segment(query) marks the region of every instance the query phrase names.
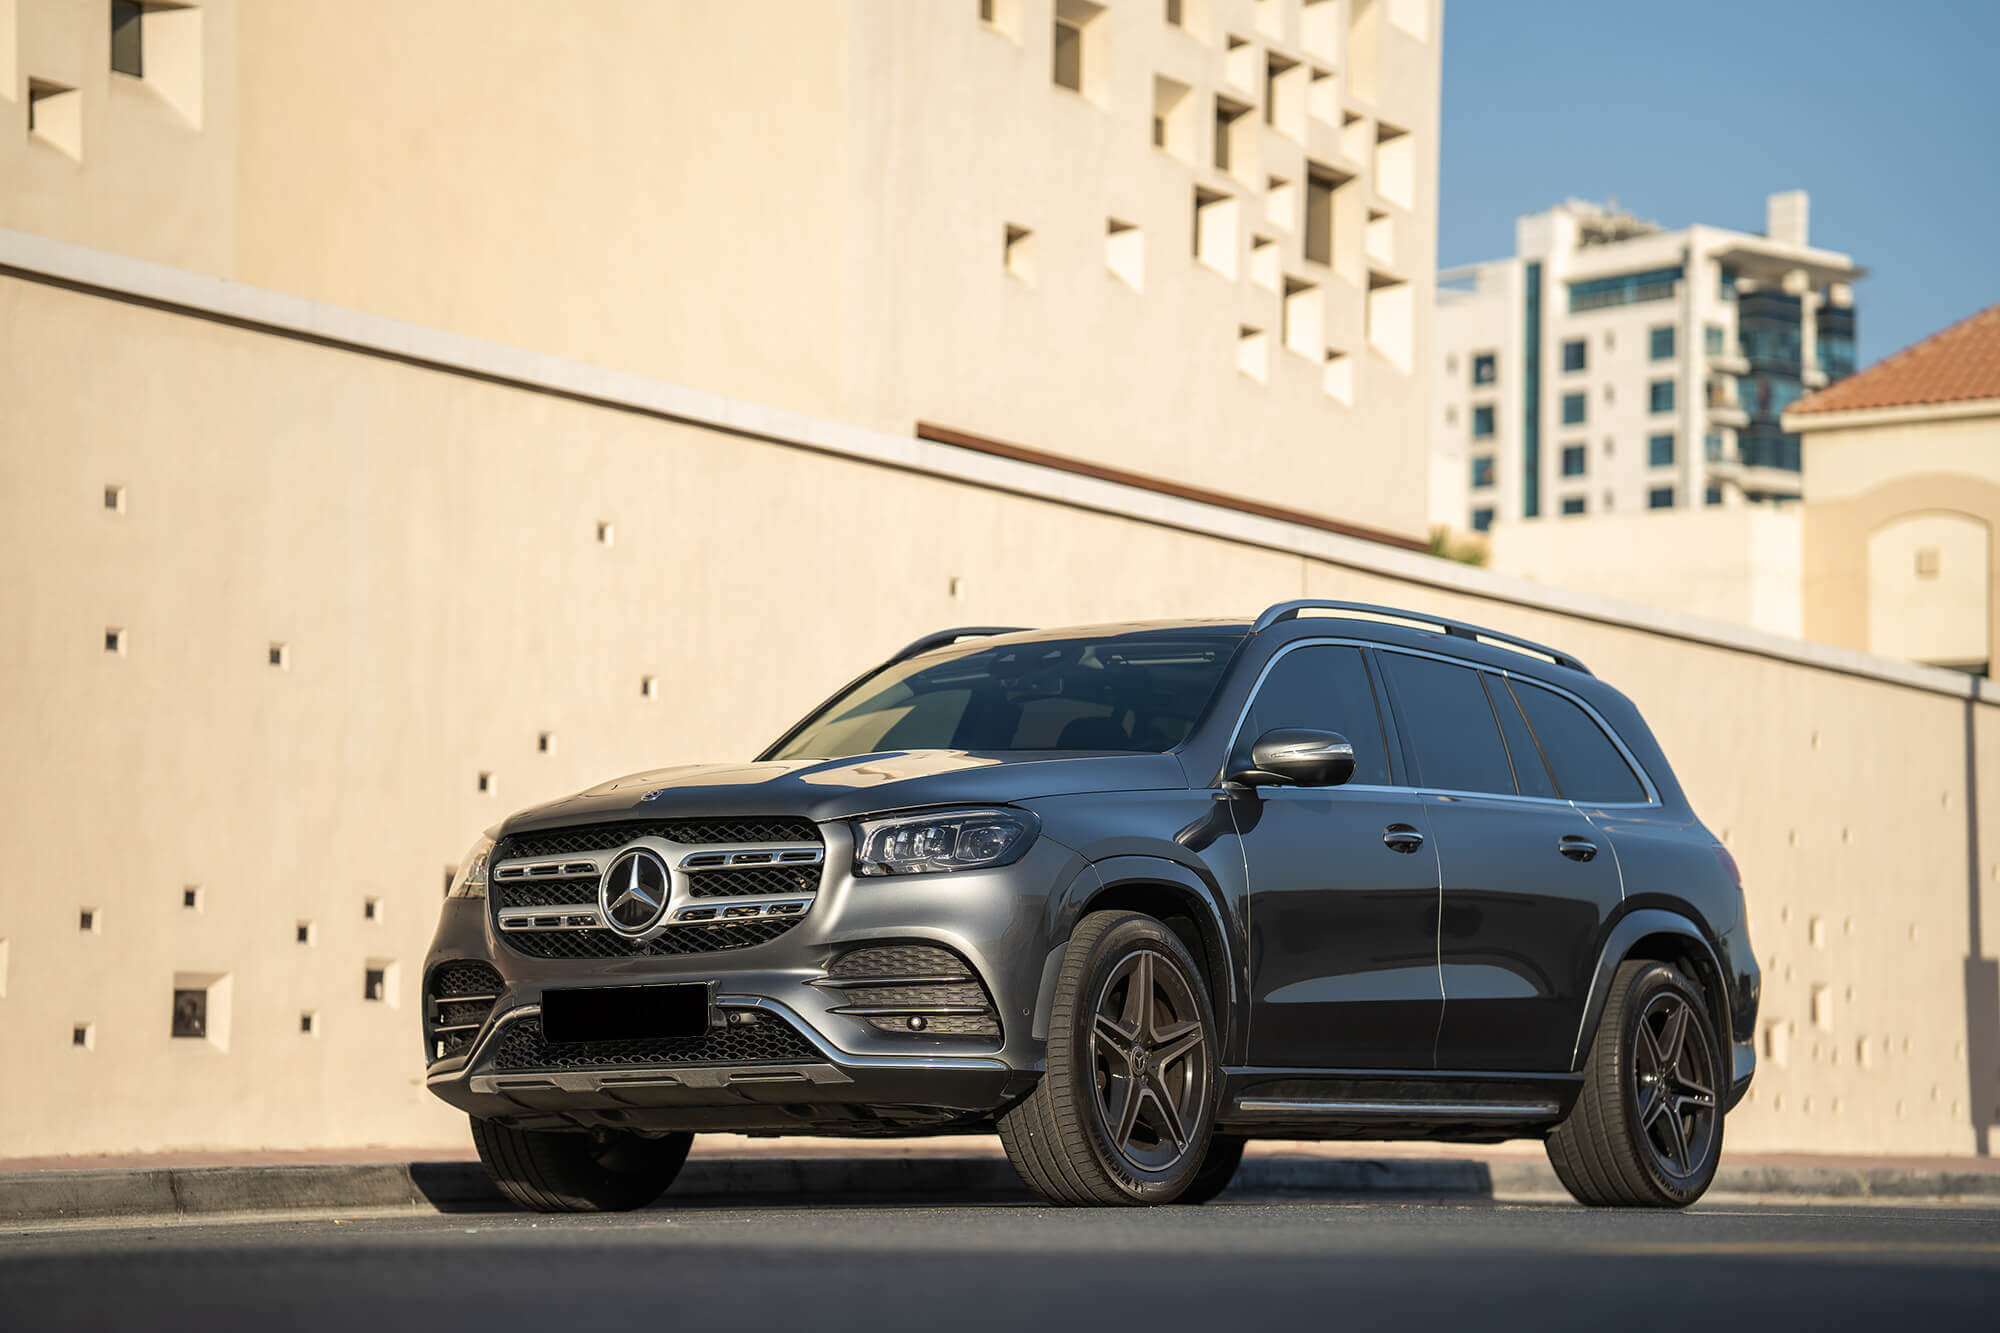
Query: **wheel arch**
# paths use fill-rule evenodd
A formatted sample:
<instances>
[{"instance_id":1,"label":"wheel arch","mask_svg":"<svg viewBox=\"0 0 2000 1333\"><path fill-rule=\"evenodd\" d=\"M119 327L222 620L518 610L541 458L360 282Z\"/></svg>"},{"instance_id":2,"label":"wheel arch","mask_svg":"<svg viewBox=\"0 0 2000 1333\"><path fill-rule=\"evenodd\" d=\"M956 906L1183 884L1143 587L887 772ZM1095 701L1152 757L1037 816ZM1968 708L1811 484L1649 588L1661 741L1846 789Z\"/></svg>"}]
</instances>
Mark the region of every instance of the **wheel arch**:
<instances>
[{"instance_id":1,"label":"wheel arch","mask_svg":"<svg viewBox=\"0 0 2000 1333\"><path fill-rule=\"evenodd\" d=\"M1094 876L1080 876L1061 905L1049 936L1052 948L1037 1000L1034 1024L1037 1035L1045 1035L1052 1006L1059 959L1078 921L1087 913L1103 910L1129 910L1153 916L1174 931L1201 967L1226 1050L1232 1050L1242 1013L1238 959L1215 888L1185 866L1155 857L1123 856L1093 863Z\"/></svg>"},{"instance_id":2,"label":"wheel arch","mask_svg":"<svg viewBox=\"0 0 2000 1333\"><path fill-rule=\"evenodd\" d=\"M1653 908L1634 911L1616 921L1601 949L1572 1056L1572 1071L1580 1070L1590 1050L1608 998L1611 982L1622 962L1635 959L1667 963L1680 969L1698 988L1707 1004L1719 1049L1726 1057L1731 1047L1732 1020L1730 994L1717 954L1700 928L1692 919L1671 910Z\"/></svg>"}]
</instances>

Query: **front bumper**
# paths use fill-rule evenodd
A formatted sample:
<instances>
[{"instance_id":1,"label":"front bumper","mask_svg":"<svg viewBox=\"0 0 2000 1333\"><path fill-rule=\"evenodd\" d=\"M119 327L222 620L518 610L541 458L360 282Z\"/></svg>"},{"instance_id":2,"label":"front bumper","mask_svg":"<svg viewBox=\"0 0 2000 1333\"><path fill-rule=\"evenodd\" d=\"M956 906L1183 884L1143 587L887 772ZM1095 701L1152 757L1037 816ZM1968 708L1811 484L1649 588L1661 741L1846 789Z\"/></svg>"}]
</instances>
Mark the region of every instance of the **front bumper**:
<instances>
[{"instance_id":1,"label":"front bumper","mask_svg":"<svg viewBox=\"0 0 2000 1333\"><path fill-rule=\"evenodd\" d=\"M469 1048L430 1065L426 1086L443 1100L473 1115L530 1127L613 1126L650 1130L885 1132L979 1127L1034 1086L1044 1065L1044 1042L1033 1022L1050 951L1051 917L1064 889L1086 868L1080 856L1044 836L1014 865L988 870L855 880L845 825L826 825L826 868L812 909L783 936L748 947L681 956L556 959L531 958L504 943L484 900L448 900L425 969L427 1003L433 969L457 959L488 963L503 979L501 994ZM519 1057L503 1057L515 1025L532 1023L538 1035L541 995L547 988L713 981L718 1015L735 1022L781 1025L797 1032L780 1058L678 1060L589 1062L589 1067L521 1068ZM938 944L962 956L990 993L1001 1030L999 1037L883 1031L860 1016L835 1012L849 997L819 984L832 960L857 945Z\"/></svg>"}]
</instances>

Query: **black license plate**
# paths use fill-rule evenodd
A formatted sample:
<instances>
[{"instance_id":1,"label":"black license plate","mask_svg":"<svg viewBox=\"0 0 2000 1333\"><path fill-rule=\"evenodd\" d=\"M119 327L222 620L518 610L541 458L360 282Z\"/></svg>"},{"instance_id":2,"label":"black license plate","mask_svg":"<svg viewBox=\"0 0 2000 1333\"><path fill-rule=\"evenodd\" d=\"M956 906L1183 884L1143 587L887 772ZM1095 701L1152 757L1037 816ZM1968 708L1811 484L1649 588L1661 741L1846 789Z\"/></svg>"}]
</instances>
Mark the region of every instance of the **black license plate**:
<instances>
[{"instance_id":1,"label":"black license plate","mask_svg":"<svg viewBox=\"0 0 2000 1333\"><path fill-rule=\"evenodd\" d=\"M545 1040L554 1043L696 1037L708 1030L711 1014L711 986L705 983L551 990L543 992L542 1021Z\"/></svg>"}]
</instances>

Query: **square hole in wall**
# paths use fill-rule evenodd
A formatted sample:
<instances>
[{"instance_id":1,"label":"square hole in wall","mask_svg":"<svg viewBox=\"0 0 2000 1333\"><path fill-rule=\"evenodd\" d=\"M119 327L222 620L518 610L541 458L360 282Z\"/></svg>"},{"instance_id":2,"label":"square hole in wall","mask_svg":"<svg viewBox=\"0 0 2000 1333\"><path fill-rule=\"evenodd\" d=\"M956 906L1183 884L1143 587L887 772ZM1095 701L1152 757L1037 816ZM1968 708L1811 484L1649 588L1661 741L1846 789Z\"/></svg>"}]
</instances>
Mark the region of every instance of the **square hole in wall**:
<instances>
[{"instance_id":1,"label":"square hole in wall","mask_svg":"<svg viewBox=\"0 0 2000 1333\"><path fill-rule=\"evenodd\" d=\"M124 656L128 646L128 632L121 627L107 627L104 632L103 643L105 652Z\"/></svg>"},{"instance_id":2,"label":"square hole in wall","mask_svg":"<svg viewBox=\"0 0 2000 1333\"><path fill-rule=\"evenodd\" d=\"M482 771L477 774L476 785L477 791L484 794L492 794L497 790L494 775L487 771Z\"/></svg>"},{"instance_id":3,"label":"square hole in wall","mask_svg":"<svg viewBox=\"0 0 2000 1333\"><path fill-rule=\"evenodd\" d=\"M365 961L363 1001L383 1004L393 1007L397 1006L397 989L398 967L393 959L372 958Z\"/></svg>"},{"instance_id":4,"label":"square hole in wall","mask_svg":"<svg viewBox=\"0 0 2000 1333\"><path fill-rule=\"evenodd\" d=\"M299 1030L302 1035L314 1036L318 1035L319 1025L316 1011L304 1010L300 1012L299 1025Z\"/></svg>"},{"instance_id":5,"label":"square hole in wall","mask_svg":"<svg viewBox=\"0 0 2000 1333\"><path fill-rule=\"evenodd\" d=\"M1144 290L1144 265L1143 232L1134 224L1111 217L1106 223L1106 266L1112 274L1135 290Z\"/></svg>"},{"instance_id":6,"label":"square hole in wall","mask_svg":"<svg viewBox=\"0 0 2000 1333\"><path fill-rule=\"evenodd\" d=\"M268 664L272 667L280 669L288 669L290 662L288 645L282 642L271 642L268 647L267 654Z\"/></svg>"},{"instance_id":7,"label":"square hole in wall","mask_svg":"<svg viewBox=\"0 0 2000 1333\"><path fill-rule=\"evenodd\" d=\"M119 485L106 485L104 489L104 509L121 514L126 512L126 487Z\"/></svg>"},{"instance_id":8,"label":"square hole in wall","mask_svg":"<svg viewBox=\"0 0 2000 1333\"><path fill-rule=\"evenodd\" d=\"M1353 367L1352 359L1344 351L1328 348L1325 353L1323 387L1326 394L1344 405L1352 405L1354 396Z\"/></svg>"},{"instance_id":9,"label":"square hole in wall","mask_svg":"<svg viewBox=\"0 0 2000 1333\"><path fill-rule=\"evenodd\" d=\"M79 911L78 923L80 931L88 933L101 934L103 921L102 913L100 909L93 907L81 907Z\"/></svg>"},{"instance_id":10,"label":"square hole in wall","mask_svg":"<svg viewBox=\"0 0 2000 1333\"><path fill-rule=\"evenodd\" d=\"M219 1050L228 1051L232 983L228 973L175 972L173 979L171 1018L172 1037L204 1040Z\"/></svg>"},{"instance_id":11,"label":"square hole in wall","mask_svg":"<svg viewBox=\"0 0 2000 1333\"><path fill-rule=\"evenodd\" d=\"M1830 986L1822 984L1812 986L1810 1003L1812 1023L1823 1031L1831 1031L1833 1027L1833 993Z\"/></svg>"},{"instance_id":12,"label":"square hole in wall","mask_svg":"<svg viewBox=\"0 0 2000 1333\"><path fill-rule=\"evenodd\" d=\"M555 733L548 731L540 731L537 736L537 753L550 754L555 753L556 745Z\"/></svg>"},{"instance_id":13,"label":"square hole in wall","mask_svg":"<svg viewBox=\"0 0 2000 1333\"><path fill-rule=\"evenodd\" d=\"M95 1040L95 1023L85 1021L73 1023L72 1036L72 1045L75 1047L94 1050Z\"/></svg>"},{"instance_id":14,"label":"square hole in wall","mask_svg":"<svg viewBox=\"0 0 2000 1333\"><path fill-rule=\"evenodd\" d=\"M640 692L643 698L651 699L657 697L657 679L653 676L647 675L641 677Z\"/></svg>"},{"instance_id":15,"label":"square hole in wall","mask_svg":"<svg viewBox=\"0 0 2000 1333\"><path fill-rule=\"evenodd\" d=\"M1227 277L1235 277L1237 269L1238 227L1238 203L1231 195L1197 186L1194 190L1193 254L1201 264Z\"/></svg>"},{"instance_id":16,"label":"square hole in wall","mask_svg":"<svg viewBox=\"0 0 2000 1333\"><path fill-rule=\"evenodd\" d=\"M615 525L609 521L599 521L596 525L597 541L602 545L610 546L614 544L615 534Z\"/></svg>"},{"instance_id":17,"label":"square hole in wall","mask_svg":"<svg viewBox=\"0 0 2000 1333\"><path fill-rule=\"evenodd\" d=\"M384 909L382 901L379 897L364 897L363 911L364 919L370 921L378 921L382 919Z\"/></svg>"},{"instance_id":18,"label":"square hole in wall","mask_svg":"<svg viewBox=\"0 0 2000 1333\"><path fill-rule=\"evenodd\" d=\"M177 0L111 0L109 69L138 80L197 129L202 122L202 8Z\"/></svg>"},{"instance_id":19,"label":"square hole in wall","mask_svg":"<svg viewBox=\"0 0 2000 1333\"><path fill-rule=\"evenodd\" d=\"M1012 224L1006 224L1003 229L1003 265L1007 273L1025 282L1031 282L1034 275L1034 242L1033 233L1030 229Z\"/></svg>"},{"instance_id":20,"label":"square hole in wall","mask_svg":"<svg viewBox=\"0 0 2000 1333\"><path fill-rule=\"evenodd\" d=\"M296 923L295 930L295 939L297 944L309 946L316 944L316 924L309 920L301 920Z\"/></svg>"},{"instance_id":21,"label":"square hole in wall","mask_svg":"<svg viewBox=\"0 0 2000 1333\"><path fill-rule=\"evenodd\" d=\"M1249 275L1252 282L1258 286L1274 293L1280 290L1281 284L1280 257L1278 247L1272 238L1253 234L1250 243L1250 256Z\"/></svg>"},{"instance_id":22,"label":"square hole in wall","mask_svg":"<svg viewBox=\"0 0 2000 1333\"><path fill-rule=\"evenodd\" d=\"M181 901L183 909L199 912L203 909L204 901L204 892L200 885L186 885L182 891Z\"/></svg>"},{"instance_id":23,"label":"square hole in wall","mask_svg":"<svg viewBox=\"0 0 2000 1333\"><path fill-rule=\"evenodd\" d=\"M81 159L81 94L75 87L32 76L28 81L28 130L31 139L42 143L74 159Z\"/></svg>"},{"instance_id":24,"label":"square hole in wall","mask_svg":"<svg viewBox=\"0 0 2000 1333\"><path fill-rule=\"evenodd\" d=\"M1269 367L1269 341L1264 329L1240 324L1237 365L1241 373L1261 383L1267 382Z\"/></svg>"}]
</instances>

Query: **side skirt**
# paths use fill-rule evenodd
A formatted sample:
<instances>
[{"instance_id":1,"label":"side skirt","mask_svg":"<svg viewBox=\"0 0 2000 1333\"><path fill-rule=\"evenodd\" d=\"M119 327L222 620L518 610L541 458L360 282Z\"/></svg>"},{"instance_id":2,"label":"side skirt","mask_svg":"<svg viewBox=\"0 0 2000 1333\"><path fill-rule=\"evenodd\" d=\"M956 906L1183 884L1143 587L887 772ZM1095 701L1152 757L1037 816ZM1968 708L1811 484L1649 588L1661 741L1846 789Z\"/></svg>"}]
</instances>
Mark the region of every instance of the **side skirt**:
<instances>
[{"instance_id":1,"label":"side skirt","mask_svg":"<svg viewBox=\"0 0 2000 1333\"><path fill-rule=\"evenodd\" d=\"M1541 1136L1566 1116L1581 1087L1580 1075L1465 1072L1252 1068L1225 1070L1217 1123L1233 1131L1273 1138L1322 1139L1441 1139L1482 1142Z\"/></svg>"}]
</instances>

